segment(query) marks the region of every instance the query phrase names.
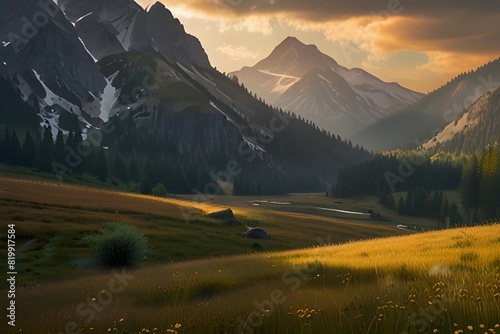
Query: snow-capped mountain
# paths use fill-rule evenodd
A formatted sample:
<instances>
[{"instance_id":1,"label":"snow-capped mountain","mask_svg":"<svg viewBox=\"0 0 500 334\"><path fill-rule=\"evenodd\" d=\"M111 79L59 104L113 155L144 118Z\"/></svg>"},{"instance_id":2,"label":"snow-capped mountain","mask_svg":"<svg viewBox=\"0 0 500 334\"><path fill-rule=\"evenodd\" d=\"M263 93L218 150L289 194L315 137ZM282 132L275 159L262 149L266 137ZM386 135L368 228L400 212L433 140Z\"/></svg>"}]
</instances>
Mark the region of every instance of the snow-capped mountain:
<instances>
[{"instance_id":1,"label":"snow-capped mountain","mask_svg":"<svg viewBox=\"0 0 500 334\"><path fill-rule=\"evenodd\" d=\"M488 92L483 95L453 121L445 127L443 131L438 134L422 147L433 150L439 150L448 152L472 154L482 150L490 144L500 140L500 133L498 129L500 122L500 87L492 92Z\"/></svg>"},{"instance_id":2,"label":"snow-capped mountain","mask_svg":"<svg viewBox=\"0 0 500 334\"><path fill-rule=\"evenodd\" d=\"M12 98L0 97L0 122L9 122L13 107L28 101L33 106L25 113L31 113L31 124L49 125L54 135L61 130L66 134L79 127L86 138L88 133L98 133L102 140L95 149L123 155L133 154L159 162L158 152L163 152L163 162L175 170L168 175L183 175L187 183L181 188L192 191L191 185L205 186L209 168L216 171L225 169L229 160L246 167L238 180L240 189L249 186L255 194L261 192L269 182L300 185L302 190L330 181L338 169L363 161L370 157L368 153L255 99L244 87L211 67L207 56L198 40L185 32L182 26L162 4L157 3L146 11L140 8L135 2L126 0L98 0L85 2L64 0L58 2L64 13L49 0L53 13L45 24L39 26L20 48L12 39L12 31L21 36L26 29L24 18L34 17L43 10L39 4L27 0L1 2L0 21L2 43L0 57L0 84L16 95ZM255 177L262 179L262 184L253 190ZM205 170L202 175L192 169ZM268 180L271 171L274 175L273 180ZM104 129L114 129L109 133L104 133Z\"/></svg>"},{"instance_id":3,"label":"snow-capped mountain","mask_svg":"<svg viewBox=\"0 0 500 334\"><path fill-rule=\"evenodd\" d=\"M361 69L348 69L340 65L332 58L324 54L314 45L306 45L293 37L289 37L279 44L269 56L252 67L244 67L239 71L229 74L234 75L252 91L271 104L282 109L291 111L314 122L327 130L346 136L351 136L366 126L397 112L405 107L418 101L423 95L405 88L396 83L386 83Z\"/></svg>"},{"instance_id":4,"label":"snow-capped mountain","mask_svg":"<svg viewBox=\"0 0 500 334\"><path fill-rule=\"evenodd\" d=\"M500 58L472 71L461 74L440 88L428 94L419 101L399 114L382 120L370 126L355 136L353 140L362 144L371 149L380 150L390 150L400 148L411 149L422 145L441 131L472 105L479 97L487 92L493 92L500 84Z\"/></svg>"},{"instance_id":5,"label":"snow-capped mountain","mask_svg":"<svg viewBox=\"0 0 500 334\"><path fill-rule=\"evenodd\" d=\"M150 54L158 53L172 60L185 64L194 64L205 67L210 67L210 62L201 44L197 38L186 33L183 26L162 3L157 2L146 11L132 0L92 0L88 1L72 0L60 0L59 4L68 17L75 26L80 36L88 49L96 59L100 59L107 55L116 54L133 49Z\"/></svg>"}]
</instances>

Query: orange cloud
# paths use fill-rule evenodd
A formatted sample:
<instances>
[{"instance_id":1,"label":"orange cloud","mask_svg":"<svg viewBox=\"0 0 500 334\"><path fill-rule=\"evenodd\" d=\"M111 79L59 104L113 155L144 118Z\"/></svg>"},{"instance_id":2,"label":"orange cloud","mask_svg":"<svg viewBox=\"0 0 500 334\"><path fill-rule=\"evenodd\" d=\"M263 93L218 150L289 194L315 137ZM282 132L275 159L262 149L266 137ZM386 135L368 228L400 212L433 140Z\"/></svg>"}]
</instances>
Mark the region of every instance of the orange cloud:
<instances>
[{"instance_id":1,"label":"orange cloud","mask_svg":"<svg viewBox=\"0 0 500 334\"><path fill-rule=\"evenodd\" d=\"M243 31L271 36L279 25L306 32L312 31L323 34L326 39L346 46L346 59L353 50L366 56L361 65L382 74L392 67L387 61L395 54L402 51L411 51L427 55L429 61L425 64L415 65L398 74L404 76L400 81L425 75L430 79L433 74L445 78L476 67L500 56L500 29L495 28L500 20L500 7L496 0L372 0L368 1L320 0L161 0L168 8L183 8L175 13L189 13L189 17L198 17L215 24L220 32L235 31ZM143 6L147 0L141 0ZM433 85L431 81L426 85Z\"/></svg>"},{"instance_id":2,"label":"orange cloud","mask_svg":"<svg viewBox=\"0 0 500 334\"><path fill-rule=\"evenodd\" d=\"M302 29L323 30L329 39L358 45L361 49L371 52L377 51L391 52L405 50L412 50L422 52L446 52L466 54L482 54L491 57L500 54L500 29L495 29L500 19L500 7L496 1L483 0L478 1L462 0L421 0L417 1L405 0L382 0L360 1L328 0L164 0L165 5L183 8L200 13L203 17L218 20L223 30L232 29L269 34L273 31L270 21L276 19Z\"/></svg>"}]
</instances>

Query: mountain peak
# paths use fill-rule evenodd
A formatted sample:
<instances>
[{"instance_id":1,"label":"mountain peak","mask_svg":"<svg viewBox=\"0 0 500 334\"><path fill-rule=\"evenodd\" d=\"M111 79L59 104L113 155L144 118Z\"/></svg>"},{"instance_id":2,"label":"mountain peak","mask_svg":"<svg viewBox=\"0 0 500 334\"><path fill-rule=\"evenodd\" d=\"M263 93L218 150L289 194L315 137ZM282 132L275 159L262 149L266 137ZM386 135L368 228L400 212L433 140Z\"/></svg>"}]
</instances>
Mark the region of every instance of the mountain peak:
<instances>
[{"instance_id":1,"label":"mountain peak","mask_svg":"<svg viewBox=\"0 0 500 334\"><path fill-rule=\"evenodd\" d=\"M316 67L327 69L338 66L337 62L330 57L324 54L318 49L316 45L307 45L305 44L295 37L289 36L278 45L267 58L258 63L255 67L256 69L285 74L291 76L300 77Z\"/></svg>"},{"instance_id":2,"label":"mountain peak","mask_svg":"<svg viewBox=\"0 0 500 334\"><path fill-rule=\"evenodd\" d=\"M421 95L406 89L396 84L386 83L361 69L354 69L350 70L338 64L334 59L320 51L317 46L305 44L295 37L289 36L276 47L269 56L252 67L245 67L240 71L232 73L252 91L270 103L285 110L289 110L322 126L326 130L348 137L360 131L366 126L399 111L403 107L413 103L420 99Z\"/></svg>"},{"instance_id":3,"label":"mountain peak","mask_svg":"<svg viewBox=\"0 0 500 334\"><path fill-rule=\"evenodd\" d=\"M313 44L309 44L309 45L304 43L297 38L293 36L289 36L283 40L275 49L276 50L287 48L293 48L297 50L298 51L303 51L307 50L310 52L316 52L321 54L321 52L317 47L317 46Z\"/></svg>"},{"instance_id":4,"label":"mountain peak","mask_svg":"<svg viewBox=\"0 0 500 334\"><path fill-rule=\"evenodd\" d=\"M165 5L158 1L157 1L149 8L148 12L151 13L161 13L166 16L169 20L174 20L173 14L171 12Z\"/></svg>"},{"instance_id":5,"label":"mountain peak","mask_svg":"<svg viewBox=\"0 0 500 334\"><path fill-rule=\"evenodd\" d=\"M66 14L79 28L81 38L89 50L99 56L95 58L101 59L107 55L120 53L124 50L130 50L134 49L144 53L151 54L159 53L172 61L189 65L194 64L208 68L211 67L208 57L198 39L186 33L184 27L181 23L163 3L157 1L145 10L135 0L59 0L58 3L63 7ZM95 14L84 21L77 21L91 12Z\"/></svg>"},{"instance_id":6,"label":"mountain peak","mask_svg":"<svg viewBox=\"0 0 500 334\"><path fill-rule=\"evenodd\" d=\"M296 43L305 44L303 43L297 38L293 36L287 36L289 37L285 38L281 44L287 43L285 44L293 44L291 43L295 44Z\"/></svg>"}]
</instances>

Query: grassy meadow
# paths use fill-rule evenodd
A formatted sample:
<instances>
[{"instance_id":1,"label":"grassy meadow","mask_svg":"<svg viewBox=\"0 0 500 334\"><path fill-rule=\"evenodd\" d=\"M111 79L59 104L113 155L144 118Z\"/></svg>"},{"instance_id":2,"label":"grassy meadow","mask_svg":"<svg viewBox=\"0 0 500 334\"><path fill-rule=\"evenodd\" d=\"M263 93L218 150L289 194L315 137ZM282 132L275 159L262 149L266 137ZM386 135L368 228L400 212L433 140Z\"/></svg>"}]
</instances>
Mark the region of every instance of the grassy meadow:
<instances>
[{"instance_id":1,"label":"grassy meadow","mask_svg":"<svg viewBox=\"0 0 500 334\"><path fill-rule=\"evenodd\" d=\"M183 198L160 198L26 179L0 178L0 220L4 226L14 223L16 227L17 277L17 326L0 332L14 333L271 333L500 333L500 224L421 233L416 234L397 229L396 224L431 226L435 222L424 220L411 220L386 211L369 199L339 200L311 194L263 199L274 202L262 202L263 198L223 197L211 198L209 203L190 202ZM133 225L150 238L154 253L137 268L110 270L86 265L90 250L79 241L86 233L98 230L106 221L117 221ZM205 214L231 206L241 226L233 226L208 218ZM317 206L364 212L370 208L383 213L384 220L376 223L365 216L317 210ZM262 226L271 233L271 239L255 241L240 236L249 226ZM0 234L4 246L6 226ZM256 241L262 247L258 252L253 246ZM0 253L6 260L6 252L3 245Z\"/></svg>"},{"instance_id":2,"label":"grassy meadow","mask_svg":"<svg viewBox=\"0 0 500 334\"><path fill-rule=\"evenodd\" d=\"M188 201L180 198L159 198L123 192L27 179L0 178L0 220L3 226L0 236L5 240L6 225L16 223L17 263L19 273L18 284L29 284L82 275L92 275L95 271L83 265L89 256L89 249L80 242L84 234L99 230L105 222L117 221L135 226L149 238L154 252L143 264L149 265L256 252L254 244L258 242L260 251L276 251L310 247L323 243L335 243L408 233L388 225L376 224L367 217L356 221L347 221L337 218L279 211L272 208L265 209L247 204L244 200L240 206L229 203L241 225L234 226L206 217L208 213L227 208L227 205ZM265 227L273 237L268 240L251 240L240 236L249 227ZM2 247L0 252L4 257L6 248ZM6 282L1 282L0 287L5 287Z\"/></svg>"}]
</instances>

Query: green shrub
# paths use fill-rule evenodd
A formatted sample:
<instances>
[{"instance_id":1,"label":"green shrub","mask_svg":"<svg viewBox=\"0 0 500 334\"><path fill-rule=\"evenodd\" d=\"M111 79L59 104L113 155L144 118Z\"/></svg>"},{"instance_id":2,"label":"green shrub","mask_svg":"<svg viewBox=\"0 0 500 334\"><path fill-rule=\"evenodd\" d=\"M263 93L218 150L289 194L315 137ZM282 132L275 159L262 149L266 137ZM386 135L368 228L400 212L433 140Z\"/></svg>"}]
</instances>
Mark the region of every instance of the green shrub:
<instances>
[{"instance_id":1,"label":"green shrub","mask_svg":"<svg viewBox=\"0 0 500 334\"><path fill-rule=\"evenodd\" d=\"M115 222L105 223L99 232L87 235L82 239L84 243L88 244L92 252L94 259L97 264L109 267L117 267L132 266L136 264L147 255L152 252L148 244L148 238L133 226L128 225Z\"/></svg>"},{"instance_id":2,"label":"green shrub","mask_svg":"<svg viewBox=\"0 0 500 334\"><path fill-rule=\"evenodd\" d=\"M167 197L168 194L167 191L162 183L158 183L152 190L152 192L153 196L160 197Z\"/></svg>"}]
</instances>

